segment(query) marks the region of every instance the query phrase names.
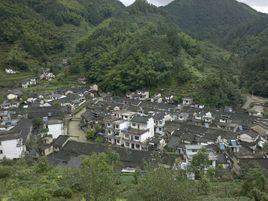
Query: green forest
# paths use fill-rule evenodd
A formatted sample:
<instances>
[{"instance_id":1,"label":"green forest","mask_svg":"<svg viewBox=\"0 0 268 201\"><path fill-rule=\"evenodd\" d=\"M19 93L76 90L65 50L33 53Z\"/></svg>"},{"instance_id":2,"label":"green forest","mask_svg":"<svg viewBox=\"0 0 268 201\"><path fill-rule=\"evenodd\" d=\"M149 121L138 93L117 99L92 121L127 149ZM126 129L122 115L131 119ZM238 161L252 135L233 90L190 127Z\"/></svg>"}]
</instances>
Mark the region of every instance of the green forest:
<instances>
[{"instance_id":1,"label":"green forest","mask_svg":"<svg viewBox=\"0 0 268 201\"><path fill-rule=\"evenodd\" d=\"M245 167L240 176L230 175L230 173L226 173L220 168L204 173L204 168L208 160L208 156L201 153L197 154L193 159L191 170L199 174L199 179L194 181L188 180L184 171L180 170L173 170L162 168L155 169L147 164L144 170L133 173L123 174L116 168L121 165L118 156L112 152L104 154L94 154L82 158L81 168L70 168L50 166L46 159L42 158L36 161L25 158L24 160L16 161L5 161L0 164L0 199L3 201L7 200L24 201L61 201L65 200L120 201L153 201L157 200L174 201L233 201L237 200L244 201L267 201L268 197L267 193L268 189L267 172L256 166Z\"/></svg>"},{"instance_id":2,"label":"green forest","mask_svg":"<svg viewBox=\"0 0 268 201\"><path fill-rule=\"evenodd\" d=\"M126 7L117 0L2 0L0 4L0 69L4 75L4 68L12 68L22 73L24 78L24 73L35 76L43 68L49 68L56 74L64 72L64 77L81 76L86 76L88 83L97 83L104 92L108 91L119 94L140 89L148 89L154 92L164 89L169 93L178 97L191 96L200 103L218 107L226 105L238 105L242 103L241 93L251 93L267 97L267 63L264 55L268 53L265 49L268 44L268 15L258 13L249 7L234 0L218 0L208 3L204 1L200 3L195 0L176 0L164 7L157 8L143 0L137 0L133 5ZM62 60L68 58L68 66L63 66Z\"/></svg>"}]
</instances>

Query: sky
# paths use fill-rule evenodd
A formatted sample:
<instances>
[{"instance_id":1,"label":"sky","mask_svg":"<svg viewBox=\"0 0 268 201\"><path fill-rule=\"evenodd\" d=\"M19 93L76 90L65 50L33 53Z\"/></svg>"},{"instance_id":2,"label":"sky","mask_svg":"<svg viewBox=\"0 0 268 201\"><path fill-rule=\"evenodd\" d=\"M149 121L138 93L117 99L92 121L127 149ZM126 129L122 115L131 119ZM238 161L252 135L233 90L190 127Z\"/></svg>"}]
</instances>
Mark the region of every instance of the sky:
<instances>
[{"instance_id":1,"label":"sky","mask_svg":"<svg viewBox=\"0 0 268 201\"><path fill-rule=\"evenodd\" d=\"M236 0L245 3L252 7L260 12L267 13L268 13L268 0ZM162 6L167 4L171 2L173 0L149 0L147 1L157 6ZM135 0L119 0L123 3L128 6L128 5L132 4Z\"/></svg>"},{"instance_id":2,"label":"sky","mask_svg":"<svg viewBox=\"0 0 268 201\"><path fill-rule=\"evenodd\" d=\"M254 9L260 11L258 12L268 13L268 0L237 0L239 1L247 4L254 8Z\"/></svg>"}]
</instances>

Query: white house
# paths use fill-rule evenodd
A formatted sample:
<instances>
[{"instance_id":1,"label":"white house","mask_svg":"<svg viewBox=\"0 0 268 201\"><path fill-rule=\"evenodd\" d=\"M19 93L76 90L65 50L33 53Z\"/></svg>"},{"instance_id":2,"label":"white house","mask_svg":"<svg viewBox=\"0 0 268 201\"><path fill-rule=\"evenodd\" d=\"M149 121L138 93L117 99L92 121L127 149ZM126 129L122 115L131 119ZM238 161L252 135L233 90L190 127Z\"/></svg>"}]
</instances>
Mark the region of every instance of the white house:
<instances>
[{"instance_id":1,"label":"white house","mask_svg":"<svg viewBox=\"0 0 268 201\"><path fill-rule=\"evenodd\" d=\"M185 145L185 159L188 166L191 162L194 156L203 148L206 148L202 145ZM210 149L206 149L208 153L209 157L209 161L211 162L210 168L211 167L215 168L216 166L217 159L217 155L213 152L214 151Z\"/></svg>"},{"instance_id":2,"label":"white house","mask_svg":"<svg viewBox=\"0 0 268 201\"><path fill-rule=\"evenodd\" d=\"M7 97L8 100L13 100L18 99L18 95L12 94L8 94Z\"/></svg>"},{"instance_id":3,"label":"white house","mask_svg":"<svg viewBox=\"0 0 268 201\"><path fill-rule=\"evenodd\" d=\"M147 140L153 137L154 137L154 121L152 117L144 116L140 116L138 115L133 117L129 121L129 116L122 115L120 120L115 118L119 118L117 116L113 116L114 120L113 119L106 121L105 126L105 135L109 143L120 146L136 150L140 150L145 149L145 144ZM131 117L133 113L127 113L127 114L131 114ZM122 114L126 114L126 113L119 113Z\"/></svg>"},{"instance_id":4,"label":"white house","mask_svg":"<svg viewBox=\"0 0 268 201\"><path fill-rule=\"evenodd\" d=\"M17 72L12 69L8 69L6 68L5 70L6 74L16 74Z\"/></svg>"},{"instance_id":5,"label":"white house","mask_svg":"<svg viewBox=\"0 0 268 201\"><path fill-rule=\"evenodd\" d=\"M183 106L190 106L193 102L193 98L187 97L182 99L183 103Z\"/></svg>"},{"instance_id":6,"label":"white house","mask_svg":"<svg viewBox=\"0 0 268 201\"><path fill-rule=\"evenodd\" d=\"M37 84L36 78L32 78L32 79L25 81L22 83L22 88L27 88L31 86L33 86Z\"/></svg>"},{"instance_id":7,"label":"white house","mask_svg":"<svg viewBox=\"0 0 268 201\"><path fill-rule=\"evenodd\" d=\"M124 147L136 150L141 150L145 148L145 144L147 140L154 137L154 119L151 117L146 116L142 116L136 115L138 116L134 116L130 121L130 126L128 129L128 130L123 131L124 135L123 142L124 140Z\"/></svg>"},{"instance_id":8,"label":"white house","mask_svg":"<svg viewBox=\"0 0 268 201\"><path fill-rule=\"evenodd\" d=\"M17 159L22 157L26 148L22 143L23 141L19 133L0 133L0 160L5 159L3 158L10 159Z\"/></svg>"}]
</instances>

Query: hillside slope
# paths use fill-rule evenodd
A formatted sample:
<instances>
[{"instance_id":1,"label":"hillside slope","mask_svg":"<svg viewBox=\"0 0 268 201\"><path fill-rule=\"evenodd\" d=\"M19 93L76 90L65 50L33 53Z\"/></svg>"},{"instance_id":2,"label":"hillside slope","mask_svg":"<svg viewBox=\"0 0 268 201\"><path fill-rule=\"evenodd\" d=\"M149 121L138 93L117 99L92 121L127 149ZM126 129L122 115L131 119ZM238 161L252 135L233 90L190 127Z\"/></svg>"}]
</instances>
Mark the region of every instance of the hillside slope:
<instances>
[{"instance_id":1,"label":"hillside slope","mask_svg":"<svg viewBox=\"0 0 268 201\"><path fill-rule=\"evenodd\" d=\"M158 9L140 0L125 10L129 13L105 21L101 24L86 38L78 44L76 63L81 69L88 73L88 78L90 82L99 84L101 88L107 91L113 91L116 93L122 93L142 88L157 89L164 88L168 89L174 93L182 95L191 95L200 101L209 104L215 105L234 104L239 101L239 93L235 81L239 75L239 71L236 67L236 59L229 53L209 43L197 41L184 33Z\"/></svg>"},{"instance_id":2,"label":"hillside slope","mask_svg":"<svg viewBox=\"0 0 268 201\"><path fill-rule=\"evenodd\" d=\"M90 31L92 27L96 26L104 20L111 17L125 7L118 0L89 0L42 0L2 0L0 3L0 37L1 57L0 68L3 69L8 66L20 71L37 71L42 67L48 67L56 69L60 69L60 64L63 57L68 56L72 52L76 44L81 37Z\"/></svg>"},{"instance_id":3,"label":"hillside slope","mask_svg":"<svg viewBox=\"0 0 268 201\"><path fill-rule=\"evenodd\" d=\"M180 27L188 33L196 38L204 40L208 40L218 44L221 39L225 37L228 32L236 27L236 26L247 23L257 18L259 14L254 10L244 4L240 3L235 0L176 0L163 8Z\"/></svg>"}]
</instances>

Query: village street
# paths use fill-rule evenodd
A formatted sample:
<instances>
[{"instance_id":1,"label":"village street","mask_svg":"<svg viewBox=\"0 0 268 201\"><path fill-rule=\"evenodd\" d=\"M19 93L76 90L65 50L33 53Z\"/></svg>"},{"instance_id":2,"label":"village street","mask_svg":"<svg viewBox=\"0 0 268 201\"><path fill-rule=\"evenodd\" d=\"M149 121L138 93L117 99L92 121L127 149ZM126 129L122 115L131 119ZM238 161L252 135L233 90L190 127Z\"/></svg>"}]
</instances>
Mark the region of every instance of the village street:
<instances>
[{"instance_id":1,"label":"village street","mask_svg":"<svg viewBox=\"0 0 268 201\"><path fill-rule=\"evenodd\" d=\"M82 142L87 142L86 136L84 132L80 127L81 116L84 112L85 114L86 109L85 106L82 110L75 114L71 120L69 121L67 127L68 125L68 135L72 136L73 137L77 138L77 141Z\"/></svg>"}]
</instances>

